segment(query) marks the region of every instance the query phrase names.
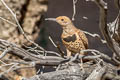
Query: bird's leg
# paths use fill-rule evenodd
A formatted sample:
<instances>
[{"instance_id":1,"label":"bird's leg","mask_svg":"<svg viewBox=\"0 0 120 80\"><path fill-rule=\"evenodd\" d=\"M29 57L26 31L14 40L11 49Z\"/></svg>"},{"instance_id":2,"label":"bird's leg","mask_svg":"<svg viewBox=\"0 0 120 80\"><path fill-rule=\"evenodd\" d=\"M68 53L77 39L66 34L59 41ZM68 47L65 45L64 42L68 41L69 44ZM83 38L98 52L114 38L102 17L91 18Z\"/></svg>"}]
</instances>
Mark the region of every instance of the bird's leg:
<instances>
[{"instance_id":1,"label":"bird's leg","mask_svg":"<svg viewBox=\"0 0 120 80\"><path fill-rule=\"evenodd\" d=\"M71 56L71 50L70 52L67 48L66 51L67 49L67 58L70 58ZM67 66L69 66L71 62L70 60L67 64Z\"/></svg>"},{"instance_id":2,"label":"bird's leg","mask_svg":"<svg viewBox=\"0 0 120 80\"><path fill-rule=\"evenodd\" d=\"M67 57L69 57L70 59L71 55L71 50L70 52L67 48Z\"/></svg>"},{"instance_id":3,"label":"bird's leg","mask_svg":"<svg viewBox=\"0 0 120 80\"><path fill-rule=\"evenodd\" d=\"M83 72L84 74L85 71L83 65L83 58L80 58L80 65L81 69ZM80 51L79 55L84 56L84 53L81 53Z\"/></svg>"},{"instance_id":4,"label":"bird's leg","mask_svg":"<svg viewBox=\"0 0 120 80\"><path fill-rule=\"evenodd\" d=\"M85 72L83 65L83 59L81 57L80 62L80 66L83 72Z\"/></svg>"}]
</instances>

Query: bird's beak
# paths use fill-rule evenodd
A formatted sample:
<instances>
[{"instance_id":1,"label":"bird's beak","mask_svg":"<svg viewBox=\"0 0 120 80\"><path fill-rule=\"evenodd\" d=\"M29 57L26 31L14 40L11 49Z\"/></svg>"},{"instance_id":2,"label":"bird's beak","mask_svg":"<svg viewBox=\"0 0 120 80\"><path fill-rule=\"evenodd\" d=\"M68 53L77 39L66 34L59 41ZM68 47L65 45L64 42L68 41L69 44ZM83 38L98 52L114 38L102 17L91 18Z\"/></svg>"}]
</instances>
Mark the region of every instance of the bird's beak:
<instances>
[{"instance_id":1,"label":"bird's beak","mask_svg":"<svg viewBox=\"0 0 120 80\"><path fill-rule=\"evenodd\" d=\"M45 18L45 20L55 21L56 23L56 18Z\"/></svg>"}]
</instances>

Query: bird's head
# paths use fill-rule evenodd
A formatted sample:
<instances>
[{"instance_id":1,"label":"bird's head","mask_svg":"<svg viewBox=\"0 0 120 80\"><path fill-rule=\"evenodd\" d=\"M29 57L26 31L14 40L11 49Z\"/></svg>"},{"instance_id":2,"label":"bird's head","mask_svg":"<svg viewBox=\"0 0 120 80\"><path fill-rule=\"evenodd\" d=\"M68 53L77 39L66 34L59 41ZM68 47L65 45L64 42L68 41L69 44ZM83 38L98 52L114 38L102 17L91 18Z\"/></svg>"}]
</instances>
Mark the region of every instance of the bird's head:
<instances>
[{"instance_id":1,"label":"bird's head","mask_svg":"<svg viewBox=\"0 0 120 80\"><path fill-rule=\"evenodd\" d=\"M66 16L60 16L56 18L48 18L45 20L50 20L55 21L61 25L62 27L63 25L63 27L68 25L72 23L70 19L71 18L69 18Z\"/></svg>"},{"instance_id":2,"label":"bird's head","mask_svg":"<svg viewBox=\"0 0 120 80\"><path fill-rule=\"evenodd\" d=\"M64 16L60 16L56 18L56 22L63 26L65 26L71 23L71 21L68 17Z\"/></svg>"}]
</instances>

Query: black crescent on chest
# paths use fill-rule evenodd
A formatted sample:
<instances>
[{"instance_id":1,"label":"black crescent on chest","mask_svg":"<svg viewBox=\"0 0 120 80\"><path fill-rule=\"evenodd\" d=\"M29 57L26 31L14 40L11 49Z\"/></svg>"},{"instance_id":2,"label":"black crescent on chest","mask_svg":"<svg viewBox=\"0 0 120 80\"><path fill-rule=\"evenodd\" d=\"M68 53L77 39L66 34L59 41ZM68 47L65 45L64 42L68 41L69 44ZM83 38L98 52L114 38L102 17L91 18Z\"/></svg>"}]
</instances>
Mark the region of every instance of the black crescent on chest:
<instances>
[{"instance_id":1,"label":"black crescent on chest","mask_svg":"<svg viewBox=\"0 0 120 80\"><path fill-rule=\"evenodd\" d=\"M71 36L66 36L68 37L62 39L66 42L72 42L76 41L76 35L75 34Z\"/></svg>"}]
</instances>

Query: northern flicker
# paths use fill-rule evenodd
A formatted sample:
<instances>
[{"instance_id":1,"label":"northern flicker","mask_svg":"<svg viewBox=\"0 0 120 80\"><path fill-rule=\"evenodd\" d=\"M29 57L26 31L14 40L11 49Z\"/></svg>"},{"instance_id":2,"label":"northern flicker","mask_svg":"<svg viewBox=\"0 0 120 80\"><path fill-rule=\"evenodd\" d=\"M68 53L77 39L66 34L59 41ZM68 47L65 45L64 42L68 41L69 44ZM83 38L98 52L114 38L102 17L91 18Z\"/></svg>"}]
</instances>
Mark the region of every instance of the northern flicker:
<instances>
[{"instance_id":1,"label":"northern flicker","mask_svg":"<svg viewBox=\"0 0 120 80\"><path fill-rule=\"evenodd\" d=\"M67 52L67 56L71 56L72 54L79 53L85 55L85 53L80 53L81 50L84 50L88 48L88 40L84 33L83 32L83 31L75 27L71 20L67 17L65 16L60 16L56 18L48 18L45 20L50 20L55 21L59 24L60 24L63 29L63 31L61 37L62 41L66 48Z\"/></svg>"}]
</instances>

